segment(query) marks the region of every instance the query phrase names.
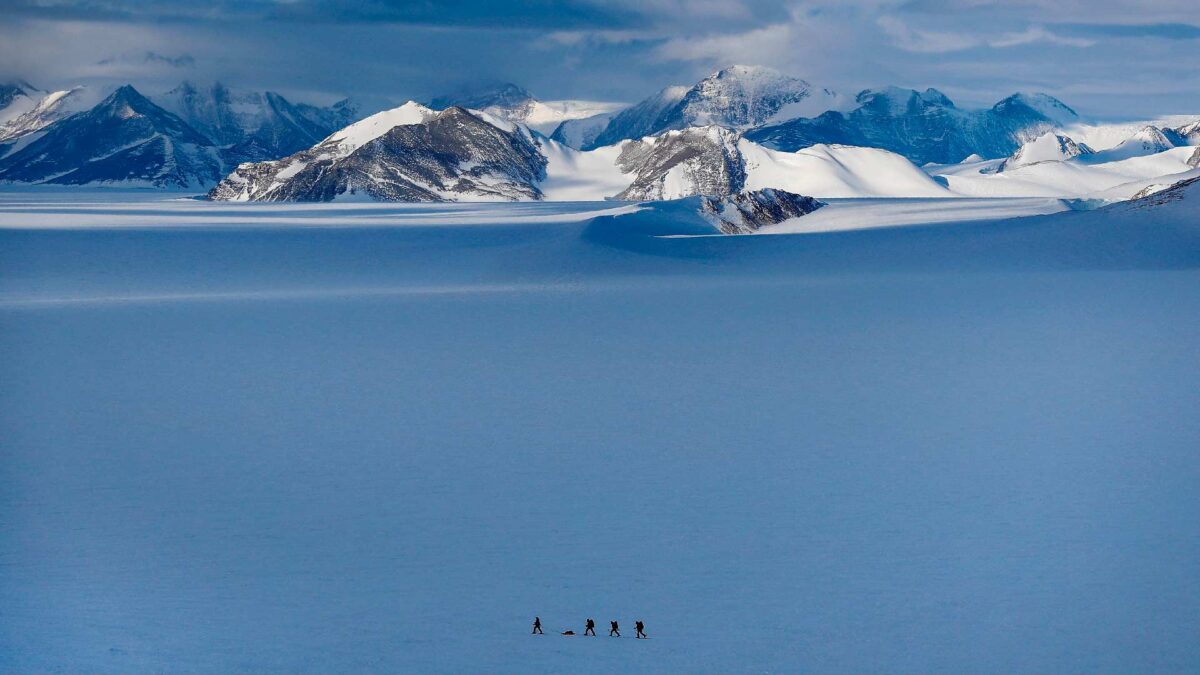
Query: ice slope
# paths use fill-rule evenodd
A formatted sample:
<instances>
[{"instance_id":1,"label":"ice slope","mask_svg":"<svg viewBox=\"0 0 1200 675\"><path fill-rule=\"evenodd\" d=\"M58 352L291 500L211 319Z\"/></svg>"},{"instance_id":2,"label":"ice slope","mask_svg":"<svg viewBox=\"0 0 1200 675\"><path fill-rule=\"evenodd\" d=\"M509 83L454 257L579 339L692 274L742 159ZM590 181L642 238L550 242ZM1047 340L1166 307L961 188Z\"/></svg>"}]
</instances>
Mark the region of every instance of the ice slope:
<instances>
[{"instance_id":1,"label":"ice slope","mask_svg":"<svg viewBox=\"0 0 1200 675\"><path fill-rule=\"evenodd\" d=\"M595 201L614 196L627 188L632 178L620 170L616 163L623 146L619 144L605 147L586 152L581 152L556 141L550 140L542 143L542 150L547 159L546 177L540 186L547 201Z\"/></svg>"},{"instance_id":2,"label":"ice slope","mask_svg":"<svg viewBox=\"0 0 1200 675\"><path fill-rule=\"evenodd\" d=\"M118 195L0 195L0 514L0 669L9 672L1191 672L1200 668L1197 485L1200 232L1192 199L1012 221L790 236L659 238L678 204L583 221L598 205L232 205L185 201L115 201ZM557 636L588 618L646 621L651 641ZM89 228L37 230L39 222L83 218ZM273 218L312 222L309 227L266 227ZM549 635L527 635L535 613Z\"/></svg>"}]
</instances>

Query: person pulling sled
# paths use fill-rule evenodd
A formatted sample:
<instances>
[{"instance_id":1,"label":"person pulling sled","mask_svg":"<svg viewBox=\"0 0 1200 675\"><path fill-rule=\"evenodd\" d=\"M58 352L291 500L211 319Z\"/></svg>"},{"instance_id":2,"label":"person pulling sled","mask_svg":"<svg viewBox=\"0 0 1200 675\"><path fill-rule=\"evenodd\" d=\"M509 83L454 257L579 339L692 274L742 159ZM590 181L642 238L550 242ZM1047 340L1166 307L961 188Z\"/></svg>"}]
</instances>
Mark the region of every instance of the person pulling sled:
<instances>
[{"instance_id":1,"label":"person pulling sled","mask_svg":"<svg viewBox=\"0 0 1200 675\"><path fill-rule=\"evenodd\" d=\"M532 634L544 634L541 625L540 621L540 617L535 616L535 620L533 623L533 627Z\"/></svg>"},{"instance_id":2,"label":"person pulling sled","mask_svg":"<svg viewBox=\"0 0 1200 675\"><path fill-rule=\"evenodd\" d=\"M637 620L635 624L636 636L634 636L638 639L646 638L647 637L644 632L644 624L641 620Z\"/></svg>"},{"instance_id":3,"label":"person pulling sled","mask_svg":"<svg viewBox=\"0 0 1200 675\"><path fill-rule=\"evenodd\" d=\"M618 622L615 620L610 621L610 637L620 637Z\"/></svg>"},{"instance_id":4,"label":"person pulling sled","mask_svg":"<svg viewBox=\"0 0 1200 675\"><path fill-rule=\"evenodd\" d=\"M592 618L588 618L586 621L584 636L590 635L593 636L597 636L594 629L595 623Z\"/></svg>"}]
</instances>

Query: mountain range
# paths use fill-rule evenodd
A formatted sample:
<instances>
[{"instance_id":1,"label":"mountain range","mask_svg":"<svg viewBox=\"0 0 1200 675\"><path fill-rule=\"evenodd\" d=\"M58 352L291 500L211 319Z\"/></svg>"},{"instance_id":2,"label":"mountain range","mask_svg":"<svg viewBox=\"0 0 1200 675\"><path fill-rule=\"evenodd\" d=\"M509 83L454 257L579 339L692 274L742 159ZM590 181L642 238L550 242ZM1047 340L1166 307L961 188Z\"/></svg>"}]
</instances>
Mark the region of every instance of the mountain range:
<instances>
[{"instance_id":1,"label":"mountain range","mask_svg":"<svg viewBox=\"0 0 1200 675\"><path fill-rule=\"evenodd\" d=\"M365 104L347 98L327 107L292 103L277 93L236 91L218 83L202 87L186 82L164 93L148 97L127 84L96 103L97 91L84 87L45 93L21 81L0 88L0 181L67 184L97 183L180 188L209 187L239 163L281 157L311 146L337 130L374 111Z\"/></svg>"},{"instance_id":2,"label":"mountain range","mask_svg":"<svg viewBox=\"0 0 1200 675\"><path fill-rule=\"evenodd\" d=\"M1123 185L1159 185L1159 177L1191 170L1183 146L1200 143L1200 120L1145 125L1119 143L1090 147L1089 128L1069 106L1045 94L1014 94L985 109L961 109L936 89L915 90L891 87L861 91L853 99L769 68L731 65L689 86L670 86L629 107L594 101L541 101L519 85L504 83L464 90L396 108L347 99L326 107L292 102L278 94L187 83L148 97L127 84L92 106L97 91L83 88L46 93L18 81L0 88L0 182L125 185L211 190L214 199L323 201L354 196L385 200L593 199L648 200L776 188L819 197L864 196L948 196L970 194L1129 192ZM1087 178L1075 189L1060 175L1041 190L1028 186L1056 172L1059 165ZM1160 160L1128 163L1152 155Z\"/></svg>"}]
</instances>

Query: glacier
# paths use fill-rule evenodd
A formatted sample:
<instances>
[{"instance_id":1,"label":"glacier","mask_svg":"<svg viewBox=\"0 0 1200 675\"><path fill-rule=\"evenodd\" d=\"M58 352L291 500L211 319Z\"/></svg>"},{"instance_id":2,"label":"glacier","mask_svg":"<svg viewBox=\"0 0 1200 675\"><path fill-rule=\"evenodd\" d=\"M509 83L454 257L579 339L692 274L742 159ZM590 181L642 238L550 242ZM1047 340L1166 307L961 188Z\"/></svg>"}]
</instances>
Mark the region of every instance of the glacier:
<instances>
[{"instance_id":1,"label":"glacier","mask_svg":"<svg viewBox=\"0 0 1200 675\"><path fill-rule=\"evenodd\" d=\"M663 202L377 203L213 203L174 193L63 190L0 191L0 514L0 669L7 672L288 671L499 672L1193 671L1200 666L1195 485L1199 470L1195 338L1200 325L1200 183L1193 181L1099 210L954 222L944 209L969 200L887 200L925 223L881 228L882 200L837 200L782 227L824 218L828 230L782 236L721 236L694 211L700 197ZM650 641L558 636L588 617L645 621ZM541 616L547 636L528 635L533 615Z\"/></svg>"}]
</instances>

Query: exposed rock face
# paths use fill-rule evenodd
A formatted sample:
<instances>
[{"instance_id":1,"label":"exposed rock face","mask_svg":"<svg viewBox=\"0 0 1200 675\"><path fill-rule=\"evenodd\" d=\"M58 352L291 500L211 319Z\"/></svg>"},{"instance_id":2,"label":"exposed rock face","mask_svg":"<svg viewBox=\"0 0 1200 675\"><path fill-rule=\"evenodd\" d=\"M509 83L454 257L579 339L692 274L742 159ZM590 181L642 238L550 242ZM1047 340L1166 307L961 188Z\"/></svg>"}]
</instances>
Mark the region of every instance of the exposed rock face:
<instances>
[{"instance_id":1,"label":"exposed rock face","mask_svg":"<svg viewBox=\"0 0 1200 675\"><path fill-rule=\"evenodd\" d=\"M1076 117L1073 110L1049 96L1016 94L1005 99L988 110L961 111L942 93L933 89L922 91L889 88L861 92L856 98L857 108L848 113L830 111L813 118L801 118L748 131L745 137L774 149L792 151L822 143L884 148L902 155L919 165L931 162L943 164L954 163L973 153L986 158L999 158L1012 154L1022 144Z\"/></svg>"},{"instance_id":2,"label":"exposed rock face","mask_svg":"<svg viewBox=\"0 0 1200 675\"><path fill-rule=\"evenodd\" d=\"M777 224L789 219L812 213L826 204L813 198L777 189L764 189L723 196L706 196L701 199L700 214L724 234L749 234L767 225Z\"/></svg>"},{"instance_id":3,"label":"exposed rock face","mask_svg":"<svg viewBox=\"0 0 1200 675\"><path fill-rule=\"evenodd\" d=\"M1195 168L1200 168L1200 147L1197 147L1193 153L1190 157L1187 162L1188 165Z\"/></svg>"},{"instance_id":4,"label":"exposed rock face","mask_svg":"<svg viewBox=\"0 0 1200 675\"><path fill-rule=\"evenodd\" d=\"M625 173L635 174L632 184L614 198L619 200L640 201L672 199L695 195L725 195L741 191L745 181L745 168L742 156L737 146L739 135L735 132L719 127L701 127L668 132L655 137L624 144L616 165Z\"/></svg>"},{"instance_id":5,"label":"exposed rock face","mask_svg":"<svg viewBox=\"0 0 1200 675\"><path fill-rule=\"evenodd\" d=\"M151 102L129 86L123 86L89 111L71 116L48 127L41 137L0 159L0 181L67 184L106 183L118 182L166 187L193 187L212 184L221 177L221 163L214 145L179 118Z\"/></svg>"},{"instance_id":6,"label":"exposed rock face","mask_svg":"<svg viewBox=\"0 0 1200 675\"><path fill-rule=\"evenodd\" d=\"M314 147L279 161L244 164L209 193L211 199L254 201L329 201L339 197L360 194L376 200L417 202L469 200L514 200L542 198L537 183L545 177L546 161L531 137L520 126L506 131L457 106L438 113L426 110L426 116L392 127L360 143L347 146L338 133ZM371 123L371 117L355 126Z\"/></svg>"},{"instance_id":7,"label":"exposed rock face","mask_svg":"<svg viewBox=\"0 0 1200 675\"><path fill-rule=\"evenodd\" d=\"M1114 209L1136 209L1157 207L1187 199L1192 200L1200 199L1200 176L1189 179L1185 179L1165 188L1158 186L1151 186L1136 194L1131 200L1108 207Z\"/></svg>"},{"instance_id":8,"label":"exposed rock face","mask_svg":"<svg viewBox=\"0 0 1200 675\"><path fill-rule=\"evenodd\" d=\"M1175 134L1181 139L1182 144L1200 145L1200 120L1182 125L1174 129Z\"/></svg>"}]
</instances>

